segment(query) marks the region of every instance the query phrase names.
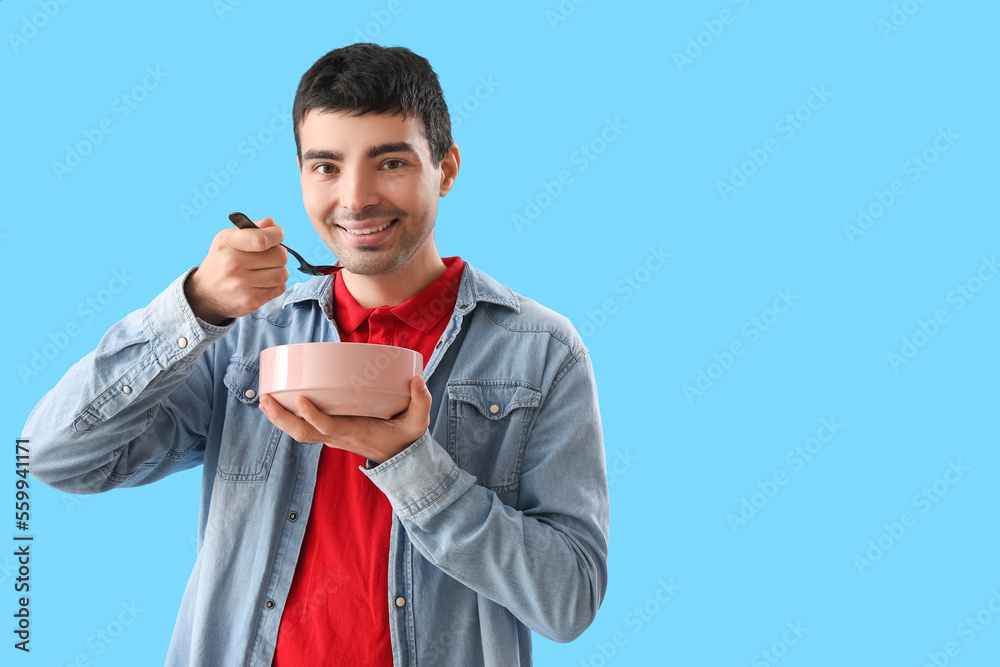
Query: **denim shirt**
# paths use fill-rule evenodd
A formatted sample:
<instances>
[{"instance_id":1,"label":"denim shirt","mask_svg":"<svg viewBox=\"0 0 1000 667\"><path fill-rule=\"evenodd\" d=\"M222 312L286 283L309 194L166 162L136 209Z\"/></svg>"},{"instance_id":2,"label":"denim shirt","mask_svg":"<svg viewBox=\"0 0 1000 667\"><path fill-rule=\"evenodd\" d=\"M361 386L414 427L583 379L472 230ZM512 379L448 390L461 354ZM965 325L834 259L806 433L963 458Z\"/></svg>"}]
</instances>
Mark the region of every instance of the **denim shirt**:
<instances>
[{"instance_id":1,"label":"denim shirt","mask_svg":"<svg viewBox=\"0 0 1000 667\"><path fill-rule=\"evenodd\" d=\"M358 469L388 497L392 508L387 601L394 666L509 666L531 664L531 630L560 643L574 640L593 620L606 590L609 511L603 440L593 371L586 348L568 320L519 295L466 263L454 312L423 373L433 398L429 430L400 454L371 469ZM75 365L32 411L23 434L33 445L32 473L39 481L71 493L90 493L149 483L177 471L203 465L196 562L184 593L165 664L268 667L272 662L279 626L311 508L321 444L299 443L272 425L257 407L259 351L278 344L339 340L332 313L330 276L318 277L290 288L283 296L225 327L210 326L195 317L182 291L187 272L143 309L131 313L109 330L95 350ZM338 593L339 583L332 579L314 604Z\"/></svg>"}]
</instances>

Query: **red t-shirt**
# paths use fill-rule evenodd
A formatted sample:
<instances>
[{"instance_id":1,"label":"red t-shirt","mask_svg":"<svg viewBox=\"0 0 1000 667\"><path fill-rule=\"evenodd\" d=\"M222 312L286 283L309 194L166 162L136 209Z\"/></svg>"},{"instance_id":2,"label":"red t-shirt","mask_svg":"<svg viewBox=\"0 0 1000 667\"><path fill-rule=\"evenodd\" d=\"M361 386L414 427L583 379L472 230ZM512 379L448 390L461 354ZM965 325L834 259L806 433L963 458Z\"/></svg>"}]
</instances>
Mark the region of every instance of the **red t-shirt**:
<instances>
[{"instance_id":1,"label":"red t-shirt","mask_svg":"<svg viewBox=\"0 0 1000 667\"><path fill-rule=\"evenodd\" d=\"M296 569L281 620L273 665L283 667L327 664L393 667L389 628L388 556L392 509L383 493L357 468L366 464L366 458L324 445L320 456L313 502ZM357 304L339 275L334 276L334 313L342 341L392 345L421 352L425 366L453 313L463 268L461 257L442 258L448 269L429 286L399 306L364 308Z\"/></svg>"}]
</instances>

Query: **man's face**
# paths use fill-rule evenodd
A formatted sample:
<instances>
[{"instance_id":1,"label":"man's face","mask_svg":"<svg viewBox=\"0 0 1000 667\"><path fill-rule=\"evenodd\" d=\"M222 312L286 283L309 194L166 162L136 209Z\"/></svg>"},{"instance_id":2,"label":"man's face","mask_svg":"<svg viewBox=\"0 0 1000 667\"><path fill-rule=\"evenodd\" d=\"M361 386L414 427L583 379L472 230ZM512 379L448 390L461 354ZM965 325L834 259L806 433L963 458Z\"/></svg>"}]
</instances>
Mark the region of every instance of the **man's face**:
<instances>
[{"instance_id":1,"label":"man's face","mask_svg":"<svg viewBox=\"0 0 1000 667\"><path fill-rule=\"evenodd\" d=\"M361 275L378 275L396 271L416 256L417 261L425 261L429 252L437 256L432 234L439 198L449 190L455 176L447 174L449 158L445 159L445 170L432 162L428 143L419 118L373 113L357 116L346 113L309 110L299 128L301 149L300 174L305 208L319 235L349 272Z\"/></svg>"}]
</instances>

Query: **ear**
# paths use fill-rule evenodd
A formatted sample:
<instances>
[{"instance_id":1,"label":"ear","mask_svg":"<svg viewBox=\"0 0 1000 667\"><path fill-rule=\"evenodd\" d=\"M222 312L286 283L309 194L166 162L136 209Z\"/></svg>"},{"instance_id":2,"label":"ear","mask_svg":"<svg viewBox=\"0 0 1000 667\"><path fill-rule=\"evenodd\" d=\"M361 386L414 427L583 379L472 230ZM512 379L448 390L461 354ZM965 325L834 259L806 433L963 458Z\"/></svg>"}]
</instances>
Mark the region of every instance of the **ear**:
<instances>
[{"instance_id":1,"label":"ear","mask_svg":"<svg viewBox=\"0 0 1000 667\"><path fill-rule=\"evenodd\" d=\"M443 197L448 194L454 183L457 177L460 167L461 158L457 144L453 143L440 165L441 177L439 192L439 196Z\"/></svg>"}]
</instances>

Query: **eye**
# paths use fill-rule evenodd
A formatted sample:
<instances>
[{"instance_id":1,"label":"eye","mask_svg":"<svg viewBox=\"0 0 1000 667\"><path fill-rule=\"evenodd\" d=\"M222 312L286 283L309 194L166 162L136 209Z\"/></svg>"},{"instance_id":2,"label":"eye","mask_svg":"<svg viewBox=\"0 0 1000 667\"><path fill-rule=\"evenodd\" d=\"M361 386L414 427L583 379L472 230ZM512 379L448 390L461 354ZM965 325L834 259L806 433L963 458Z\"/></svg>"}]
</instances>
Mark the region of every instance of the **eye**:
<instances>
[{"instance_id":1,"label":"eye","mask_svg":"<svg viewBox=\"0 0 1000 667\"><path fill-rule=\"evenodd\" d=\"M389 159L384 163L383 167L389 170L393 170L401 168L405 164L402 160L398 159Z\"/></svg>"},{"instance_id":2,"label":"eye","mask_svg":"<svg viewBox=\"0 0 1000 667\"><path fill-rule=\"evenodd\" d=\"M319 163L313 167L313 170L323 175L328 175L332 174L336 172L336 166L328 163Z\"/></svg>"}]
</instances>

